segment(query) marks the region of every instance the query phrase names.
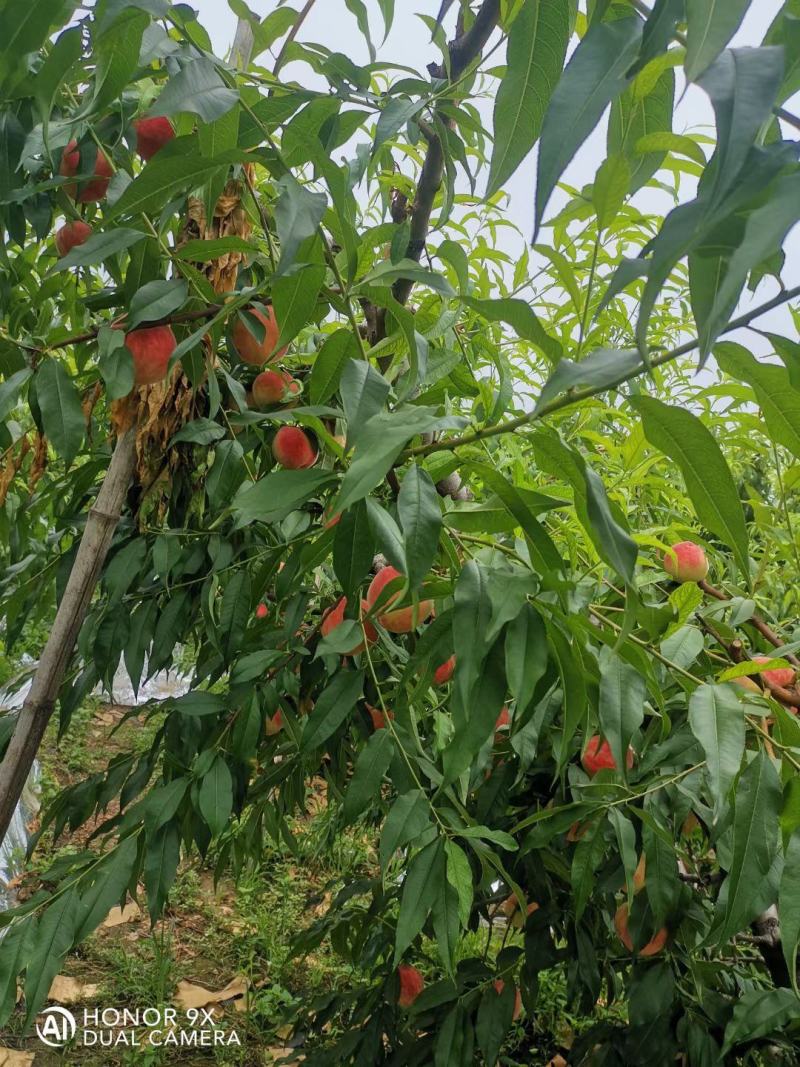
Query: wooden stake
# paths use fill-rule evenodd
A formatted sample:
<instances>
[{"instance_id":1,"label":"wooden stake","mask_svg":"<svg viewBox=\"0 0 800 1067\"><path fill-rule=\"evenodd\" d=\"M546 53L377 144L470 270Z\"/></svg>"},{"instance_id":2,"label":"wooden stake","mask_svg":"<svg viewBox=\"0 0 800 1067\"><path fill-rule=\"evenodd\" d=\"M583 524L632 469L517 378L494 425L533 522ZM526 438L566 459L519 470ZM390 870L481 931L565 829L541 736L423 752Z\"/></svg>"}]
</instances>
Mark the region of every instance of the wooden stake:
<instances>
[{"instance_id":1,"label":"wooden stake","mask_svg":"<svg viewBox=\"0 0 800 1067\"><path fill-rule=\"evenodd\" d=\"M85 618L119 519L127 491L135 470L135 427L119 437L107 472L89 515L67 585L33 679L29 693L19 713L15 729L0 767L0 842L4 838L52 714L81 627Z\"/></svg>"}]
</instances>

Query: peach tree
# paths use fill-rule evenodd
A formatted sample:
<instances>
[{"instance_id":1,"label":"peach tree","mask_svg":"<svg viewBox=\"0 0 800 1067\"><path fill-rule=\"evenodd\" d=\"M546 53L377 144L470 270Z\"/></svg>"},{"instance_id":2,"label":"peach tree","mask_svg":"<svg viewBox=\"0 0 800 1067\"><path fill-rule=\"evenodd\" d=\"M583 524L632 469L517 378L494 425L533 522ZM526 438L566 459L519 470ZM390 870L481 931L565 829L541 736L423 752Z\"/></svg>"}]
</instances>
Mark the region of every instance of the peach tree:
<instances>
[{"instance_id":1,"label":"peach tree","mask_svg":"<svg viewBox=\"0 0 800 1067\"><path fill-rule=\"evenodd\" d=\"M136 690L153 674L190 660L190 691L137 709L153 728L147 748L115 753L104 770L64 790L46 809L41 831L60 844L88 823L90 846L63 850L35 896L0 916L0 1017L37 1015L61 962L129 893L143 896L153 922L165 911L181 857L197 852L221 877L259 863L271 841L287 841L312 777L323 780L336 833L360 821L377 842L376 868L337 892L326 914L298 934L298 954L330 942L355 977L294 1020L310 1036L308 1064L448 1064L545 1061L560 1049L536 1021L541 976L558 971L571 1009L589 1020L567 1054L571 1064L698 1064L790 1062L798 1025L797 947L800 940L800 694L795 686L798 553L795 512L800 441L800 349L792 328L772 331L766 313L785 305L797 323L785 239L800 215L799 120L784 106L800 85L800 6L787 0L758 47L728 47L751 3L685 0L451 0L419 20L390 0L326 0L365 39L366 65L305 37L314 0L257 14L242 0L228 0L239 27L231 54L220 59L190 5L159 0L5 0L0 48L0 508L3 640L10 651L37 625L47 633L23 708L0 717L0 833L4 833L52 715L64 735L78 706L124 667ZM686 84L714 110L714 137L675 132L674 109ZM534 233L521 233L503 188L529 168ZM418 36L429 66L413 71L385 53L391 28ZM567 167L588 137L594 145L606 145L578 188L564 182Z\"/></svg>"}]
</instances>

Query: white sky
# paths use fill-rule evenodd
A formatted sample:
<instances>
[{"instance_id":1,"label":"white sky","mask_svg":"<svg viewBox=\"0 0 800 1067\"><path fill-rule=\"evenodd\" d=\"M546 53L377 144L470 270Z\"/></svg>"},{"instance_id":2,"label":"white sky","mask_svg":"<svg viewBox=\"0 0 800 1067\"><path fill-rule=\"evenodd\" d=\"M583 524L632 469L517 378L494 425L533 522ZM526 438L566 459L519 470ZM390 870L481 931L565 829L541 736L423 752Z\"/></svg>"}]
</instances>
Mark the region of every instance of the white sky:
<instances>
[{"instance_id":1,"label":"white sky","mask_svg":"<svg viewBox=\"0 0 800 1067\"><path fill-rule=\"evenodd\" d=\"M395 24L386 43L380 47L383 25L377 0L365 0L378 52L378 58L412 67L426 77L426 64L439 58L437 47L431 43L429 30L416 13L436 16L441 0L396 0ZM300 40L321 43L333 51L343 52L359 65L369 63L367 47L344 0L318 0L298 35ZM536 159L533 152L505 187L510 197L507 216L520 229L524 240L532 234ZM224 56L233 38L237 18L222 0L190 0L192 6L200 12L200 21L211 35L216 53ZM579 188L591 181L605 156L605 120L579 151L563 175L563 180ZM713 129L713 114L705 93L692 85L682 98L675 115L674 130L679 133ZM782 0L753 0L742 26L732 42L733 46L759 45L769 25L782 5ZM794 232L788 245L784 280L787 287L797 283L799 275L800 234ZM795 332L788 309L782 308L757 321L760 327L793 336ZM644 210L669 210L671 204L667 198L649 190L641 190L634 201ZM312 76L308 66L297 64L285 66L283 75L309 85ZM250 9L263 16L275 9L278 0L249 0ZM778 291L775 281L767 280L759 287L756 303L762 303ZM739 338L752 348L763 350L763 344L749 331ZM694 196L693 182L684 177L682 200ZM487 126L491 130L491 100L481 106ZM445 23L451 34L458 3L454 3ZM558 194L552 198L548 214L554 214L559 204ZM492 65L504 62L501 50L492 57ZM749 295L743 298L741 310L752 304ZM290 0L293 7L300 7L300 0Z\"/></svg>"}]
</instances>

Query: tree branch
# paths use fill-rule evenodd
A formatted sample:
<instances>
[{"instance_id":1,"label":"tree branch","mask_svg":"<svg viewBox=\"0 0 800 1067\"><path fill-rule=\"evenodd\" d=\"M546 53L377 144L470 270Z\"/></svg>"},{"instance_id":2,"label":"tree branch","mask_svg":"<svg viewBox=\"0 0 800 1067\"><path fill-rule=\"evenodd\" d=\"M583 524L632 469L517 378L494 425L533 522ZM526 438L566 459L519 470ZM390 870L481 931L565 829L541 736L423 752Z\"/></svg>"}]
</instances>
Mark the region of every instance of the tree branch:
<instances>
[{"instance_id":1,"label":"tree branch","mask_svg":"<svg viewBox=\"0 0 800 1067\"><path fill-rule=\"evenodd\" d=\"M419 178L415 200L411 215L411 229L405 257L419 263L426 244L435 198L441 186L444 173L444 151L440 136L433 131ZM473 60L478 57L496 26L500 15L500 0L484 0L472 26L467 32L454 40L449 46L451 82L457 80ZM414 285L413 280L400 278L393 285L393 295L402 305L407 302ZM385 336L385 311L379 316L380 326L376 341ZM432 69L433 76L440 78L447 77L443 67L439 66Z\"/></svg>"},{"instance_id":2,"label":"tree branch","mask_svg":"<svg viewBox=\"0 0 800 1067\"><path fill-rule=\"evenodd\" d=\"M753 614L748 621L758 630L773 647L780 648L786 643L781 638L758 614ZM699 583L702 590L708 595L720 601L727 601L731 599L728 595L712 586L704 580ZM800 668L800 659L792 653L787 653L782 657L795 666Z\"/></svg>"},{"instance_id":3,"label":"tree branch","mask_svg":"<svg viewBox=\"0 0 800 1067\"><path fill-rule=\"evenodd\" d=\"M582 389L574 389L542 406L538 411L526 413L513 419L460 436L406 449L394 465L400 465L409 458L429 454L433 452L450 450L515 431L540 420L551 413L570 407L587 399L606 392L642 374L647 369L643 363L631 371L621 375L616 381L597 387L586 387ZM747 326L756 318L800 295L800 285L780 294L736 319L730 321L721 333L727 333ZM661 354L652 357L650 362L652 367L662 366L694 350L700 344L699 339L695 337L679 346Z\"/></svg>"}]
</instances>

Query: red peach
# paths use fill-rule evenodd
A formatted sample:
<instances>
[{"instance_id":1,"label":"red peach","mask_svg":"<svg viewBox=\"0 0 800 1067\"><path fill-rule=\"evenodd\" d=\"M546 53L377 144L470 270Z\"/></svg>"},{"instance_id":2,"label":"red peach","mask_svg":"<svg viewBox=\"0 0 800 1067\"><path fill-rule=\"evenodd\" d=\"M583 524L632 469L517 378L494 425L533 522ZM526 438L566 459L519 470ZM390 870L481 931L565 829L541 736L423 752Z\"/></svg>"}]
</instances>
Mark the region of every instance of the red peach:
<instances>
[{"instance_id":1,"label":"red peach","mask_svg":"<svg viewBox=\"0 0 800 1067\"><path fill-rule=\"evenodd\" d=\"M138 386L155 383L166 378L169 361L176 347L176 339L170 326L161 325L133 330L125 335L125 345L133 356L135 374L134 383Z\"/></svg>"},{"instance_id":2,"label":"red peach","mask_svg":"<svg viewBox=\"0 0 800 1067\"><path fill-rule=\"evenodd\" d=\"M79 219L67 223L56 232L54 242L60 258L66 256L70 250L85 243L92 233L92 227L83 221Z\"/></svg>"},{"instance_id":3,"label":"red peach","mask_svg":"<svg viewBox=\"0 0 800 1067\"><path fill-rule=\"evenodd\" d=\"M399 980L400 988L398 999L398 1005L402 1008L407 1008L412 1005L423 990L425 985L423 977L417 968L406 964L400 964L397 971Z\"/></svg>"},{"instance_id":4,"label":"red peach","mask_svg":"<svg viewBox=\"0 0 800 1067\"><path fill-rule=\"evenodd\" d=\"M261 602L256 606L255 614L258 619L263 619L267 617L268 613L268 608L266 603Z\"/></svg>"},{"instance_id":5,"label":"red peach","mask_svg":"<svg viewBox=\"0 0 800 1067\"><path fill-rule=\"evenodd\" d=\"M454 674L456 663L456 658L454 654L451 657L437 668L434 674L434 684L438 686L444 685L451 680Z\"/></svg>"},{"instance_id":6,"label":"red peach","mask_svg":"<svg viewBox=\"0 0 800 1067\"><path fill-rule=\"evenodd\" d=\"M105 153L98 149L96 157L94 172L94 179L64 185L64 189L67 195L81 203L87 203L101 200L106 194L110 179L113 175L113 170L110 162ZM64 148L58 174L67 177L72 177L78 173L80 165L80 153L77 147L77 141L73 139Z\"/></svg>"},{"instance_id":7,"label":"red peach","mask_svg":"<svg viewBox=\"0 0 800 1067\"><path fill-rule=\"evenodd\" d=\"M320 628L321 634L325 637L339 627L345 621L345 612L347 605L347 597L342 597L334 606L327 611L323 617ZM377 633L370 620L364 620L364 631L370 644L377 640ZM363 640L352 649L344 654L348 655L356 655L365 650L365 644ZM363 613L367 611L366 601L362 600L361 605Z\"/></svg>"},{"instance_id":8,"label":"red peach","mask_svg":"<svg viewBox=\"0 0 800 1067\"><path fill-rule=\"evenodd\" d=\"M421 601L415 608L413 605L392 611L385 610L401 596L399 591L389 598L382 608L382 614L378 614L378 622L387 630L393 633L408 633L434 613L433 600ZM393 566L385 566L375 575L368 589L366 598L370 609L375 605L383 589L392 581L403 576Z\"/></svg>"},{"instance_id":9,"label":"red peach","mask_svg":"<svg viewBox=\"0 0 800 1067\"><path fill-rule=\"evenodd\" d=\"M257 407L264 408L284 402L288 395L296 395L297 390L291 387L298 385L287 371L266 370L258 374L253 383L252 389L253 399Z\"/></svg>"},{"instance_id":10,"label":"red peach","mask_svg":"<svg viewBox=\"0 0 800 1067\"><path fill-rule=\"evenodd\" d=\"M616 769L616 764L608 742L598 735L594 735L589 739L581 761L585 771L592 777L602 769ZM633 767L634 760L634 750L629 746L626 756L626 764L629 770Z\"/></svg>"},{"instance_id":11,"label":"red peach","mask_svg":"<svg viewBox=\"0 0 800 1067\"><path fill-rule=\"evenodd\" d=\"M516 1021L520 1014L522 1009L521 993L519 988L515 988L514 1012L513 1012L512 1021ZM494 988L499 996L504 991L505 983L503 979L496 979L493 983Z\"/></svg>"},{"instance_id":12,"label":"red peach","mask_svg":"<svg viewBox=\"0 0 800 1067\"><path fill-rule=\"evenodd\" d=\"M136 149L138 153L145 162L149 161L165 144L175 137L174 129L167 116L154 117L137 119L133 123L136 134Z\"/></svg>"},{"instance_id":13,"label":"red peach","mask_svg":"<svg viewBox=\"0 0 800 1067\"><path fill-rule=\"evenodd\" d=\"M628 905L624 903L619 906L615 914L614 923L617 934L623 944L629 952L633 952L633 943L628 926ZM655 935L637 954L641 957L650 957L662 952L667 939L668 933L666 927L661 927Z\"/></svg>"},{"instance_id":14,"label":"red peach","mask_svg":"<svg viewBox=\"0 0 800 1067\"><path fill-rule=\"evenodd\" d=\"M278 430L274 438L272 448L273 454L277 462L286 469L295 470L308 468L314 465L318 457L317 450L308 436L300 427L284 425Z\"/></svg>"},{"instance_id":15,"label":"red peach","mask_svg":"<svg viewBox=\"0 0 800 1067\"><path fill-rule=\"evenodd\" d=\"M274 736L280 732L284 725L282 711L278 710L273 717L267 719L265 726L265 731L268 736Z\"/></svg>"},{"instance_id":16,"label":"red peach","mask_svg":"<svg viewBox=\"0 0 800 1067\"><path fill-rule=\"evenodd\" d=\"M708 560L702 547L690 541L684 541L674 545L665 553L663 564L665 571L674 579L679 582L699 582L707 576L709 568Z\"/></svg>"},{"instance_id":17,"label":"red peach","mask_svg":"<svg viewBox=\"0 0 800 1067\"><path fill-rule=\"evenodd\" d=\"M264 328L264 340L259 343L244 320L238 316L232 331L232 340L235 349L241 360L252 365L260 366L268 361L272 362L283 356L287 350L285 346L276 352L274 350L280 334L280 330L271 304L265 314L255 307L248 308L248 312L259 321Z\"/></svg>"},{"instance_id":18,"label":"red peach","mask_svg":"<svg viewBox=\"0 0 800 1067\"><path fill-rule=\"evenodd\" d=\"M776 669L761 671L761 676L766 683L784 688L789 688L794 685L795 677L795 670L792 668L774 668ZM761 656L753 657L754 662L761 664L766 664L770 662L770 657Z\"/></svg>"},{"instance_id":19,"label":"red peach","mask_svg":"<svg viewBox=\"0 0 800 1067\"><path fill-rule=\"evenodd\" d=\"M367 710L371 718L374 730L384 729L386 726L386 719L394 720L395 717L393 712L387 709L386 714L382 709L376 708L366 703Z\"/></svg>"}]
</instances>

